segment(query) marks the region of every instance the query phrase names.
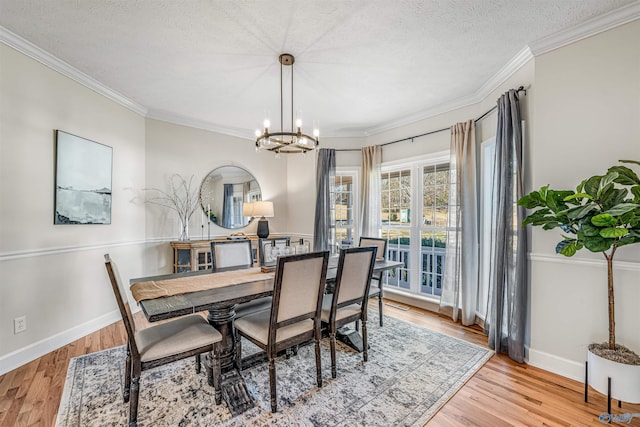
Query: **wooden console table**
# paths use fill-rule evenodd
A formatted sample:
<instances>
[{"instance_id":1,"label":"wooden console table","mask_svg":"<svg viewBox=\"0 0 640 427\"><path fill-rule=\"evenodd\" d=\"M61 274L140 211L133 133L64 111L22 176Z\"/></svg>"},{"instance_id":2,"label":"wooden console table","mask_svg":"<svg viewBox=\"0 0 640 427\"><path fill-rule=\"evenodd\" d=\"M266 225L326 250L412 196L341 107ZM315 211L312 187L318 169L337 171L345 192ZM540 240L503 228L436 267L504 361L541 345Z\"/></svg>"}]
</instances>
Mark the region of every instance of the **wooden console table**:
<instances>
[{"instance_id":1,"label":"wooden console table","mask_svg":"<svg viewBox=\"0 0 640 427\"><path fill-rule=\"evenodd\" d=\"M172 241L170 244L173 250L173 273L179 273L191 271L209 270L212 268L211 251L211 241L226 241L226 238L216 238L218 239L206 240ZM257 262L258 236L246 236L251 242L253 250L253 255L254 263Z\"/></svg>"}]
</instances>

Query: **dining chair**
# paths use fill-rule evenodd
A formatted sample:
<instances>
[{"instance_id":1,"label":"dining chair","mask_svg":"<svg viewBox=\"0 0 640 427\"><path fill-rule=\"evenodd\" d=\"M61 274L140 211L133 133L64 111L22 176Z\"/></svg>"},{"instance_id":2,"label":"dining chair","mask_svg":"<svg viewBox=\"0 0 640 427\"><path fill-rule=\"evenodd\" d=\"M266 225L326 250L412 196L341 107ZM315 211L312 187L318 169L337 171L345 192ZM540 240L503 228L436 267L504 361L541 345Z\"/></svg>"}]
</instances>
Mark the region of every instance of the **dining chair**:
<instances>
[{"instance_id":1,"label":"dining chair","mask_svg":"<svg viewBox=\"0 0 640 427\"><path fill-rule=\"evenodd\" d=\"M219 356L220 352L219 345L222 339L222 335L201 316L196 314L184 316L168 322L142 329L137 329L125 295L123 299L120 276L109 254L105 254L105 265L122 318L127 334L127 340L124 391L124 403L129 402L129 427L137 426L137 419L140 379L142 371L194 356L196 356L196 371L200 372L200 355L208 352L211 363L206 365L208 383L215 388L215 404L221 404L222 393L220 383L221 376Z\"/></svg>"},{"instance_id":2,"label":"dining chair","mask_svg":"<svg viewBox=\"0 0 640 427\"><path fill-rule=\"evenodd\" d=\"M270 310L251 314L235 321L237 359L241 369L241 337L244 337L266 352L269 365L269 373L271 408L272 412L277 412L277 403L275 358L278 353L289 348L314 340L315 348L317 385L322 388L322 378L320 354L321 325L320 320L320 313L327 271L329 251L279 257L276 265L273 296L273 303Z\"/></svg>"},{"instance_id":3,"label":"dining chair","mask_svg":"<svg viewBox=\"0 0 640 427\"><path fill-rule=\"evenodd\" d=\"M222 271L249 268L253 266L253 256L251 242L250 240L231 240L227 241L212 241L211 244L213 271ZM271 305L271 297L263 297L244 303L239 304L235 309L235 317L238 318L260 311L269 309Z\"/></svg>"},{"instance_id":4,"label":"dining chair","mask_svg":"<svg viewBox=\"0 0 640 427\"><path fill-rule=\"evenodd\" d=\"M369 294L369 298L378 296L379 319L379 323L382 328L383 324L383 279L382 281L383 272L381 271L377 276L373 277L373 281L370 287ZM387 239L370 237L361 237L359 241L359 247L368 246L373 246L377 247L376 261L381 261L386 260L387 254Z\"/></svg>"},{"instance_id":5,"label":"dining chair","mask_svg":"<svg viewBox=\"0 0 640 427\"><path fill-rule=\"evenodd\" d=\"M368 294L371 282L377 249L375 246L344 248L340 252L334 292L323 296L321 316L321 322L329 331L331 358L332 365L331 369L332 377L336 379L336 334L338 328L352 322L362 321L363 356L365 363L368 359L368 344L366 323Z\"/></svg>"}]
</instances>

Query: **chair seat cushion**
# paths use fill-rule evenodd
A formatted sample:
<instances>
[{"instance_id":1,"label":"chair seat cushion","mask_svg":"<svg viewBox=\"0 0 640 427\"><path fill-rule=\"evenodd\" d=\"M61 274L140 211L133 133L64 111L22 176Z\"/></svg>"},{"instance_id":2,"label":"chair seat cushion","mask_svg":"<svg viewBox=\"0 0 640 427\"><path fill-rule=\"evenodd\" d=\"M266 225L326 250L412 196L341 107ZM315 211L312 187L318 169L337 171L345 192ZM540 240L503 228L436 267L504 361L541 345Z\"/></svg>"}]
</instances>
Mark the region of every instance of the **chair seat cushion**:
<instances>
[{"instance_id":1,"label":"chair seat cushion","mask_svg":"<svg viewBox=\"0 0 640 427\"><path fill-rule=\"evenodd\" d=\"M376 296L380 294L380 288L376 286L373 286L373 283L370 287L368 296Z\"/></svg>"},{"instance_id":2,"label":"chair seat cushion","mask_svg":"<svg viewBox=\"0 0 640 427\"><path fill-rule=\"evenodd\" d=\"M189 315L164 323L144 329L135 332L135 339L140 355L142 363L156 360L173 355L186 352L213 344L222 340L221 334L215 329L200 315Z\"/></svg>"},{"instance_id":3,"label":"chair seat cushion","mask_svg":"<svg viewBox=\"0 0 640 427\"><path fill-rule=\"evenodd\" d=\"M266 310L270 310L272 302L272 297L263 297L265 298L260 298L244 303L238 305L235 310L236 315L236 319L261 311Z\"/></svg>"},{"instance_id":4,"label":"chair seat cushion","mask_svg":"<svg viewBox=\"0 0 640 427\"><path fill-rule=\"evenodd\" d=\"M243 317L234 321L235 329L243 334L251 337L266 346L268 342L268 336L271 314L271 310L264 310ZM280 342L285 340L310 331L313 331L314 323L312 319L306 319L299 322L278 329L276 335L276 342Z\"/></svg>"},{"instance_id":5,"label":"chair seat cushion","mask_svg":"<svg viewBox=\"0 0 640 427\"><path fill-rule=\"evenodd\" d=\"M337 309L336 316L336 320L338 321L350 316L357 315L361 314L361 306L358 304L353 304ZM333 294L327 294L323 296L321 317L321 321L327 323L329 322L330 313L332 304Z\"/></svg>"}]
</instances>

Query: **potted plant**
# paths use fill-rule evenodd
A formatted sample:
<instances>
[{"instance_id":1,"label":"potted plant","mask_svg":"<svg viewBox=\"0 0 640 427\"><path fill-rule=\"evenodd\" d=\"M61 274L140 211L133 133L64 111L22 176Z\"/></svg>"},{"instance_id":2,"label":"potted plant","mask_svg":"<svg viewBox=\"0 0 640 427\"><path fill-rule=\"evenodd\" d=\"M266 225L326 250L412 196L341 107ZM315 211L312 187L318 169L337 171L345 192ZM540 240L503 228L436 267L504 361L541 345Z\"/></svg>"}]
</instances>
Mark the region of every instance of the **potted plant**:
<instances>
[{"instance_id":1,"label":"potted plant","mask_svg":"<svg viewBox=\"0 0 640 427\"><path fill-rule=\"evenodd\" d=\"M544 230L562 229L562 239L555 248L555 252L570 257L583 247L592 252L604 254L607 264L608 306L608 324L609 338L607 343L588 345L588 384L601 393L607 394L608 386L607 378L611 378L612 397L626 402L640 403L640 356L623 346L616 344L613 268L613 259L618 248L640 242L640 179L637 173L622 164L608 168L607 174L593 176L582 181L575 190L553 190L545 186L521 198L517 204L534 211L524 219L523 225L542 226ZM640 165L639 161L621 160L622 163Z\"/></svg>"}]
</instances>

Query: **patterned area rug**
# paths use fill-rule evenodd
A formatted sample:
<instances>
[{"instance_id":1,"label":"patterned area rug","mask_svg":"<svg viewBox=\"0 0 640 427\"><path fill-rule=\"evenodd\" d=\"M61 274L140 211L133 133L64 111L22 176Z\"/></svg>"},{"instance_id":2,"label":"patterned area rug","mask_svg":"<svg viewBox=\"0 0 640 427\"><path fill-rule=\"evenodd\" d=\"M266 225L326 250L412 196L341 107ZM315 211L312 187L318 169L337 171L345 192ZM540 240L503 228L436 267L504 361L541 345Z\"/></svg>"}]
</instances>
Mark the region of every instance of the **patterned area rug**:
<instances>
[{"instance_id":1,"label":"patterned area rug","mask_svg":"<svg viewBox=\"0 0 640 427\"><path fill-rule=\"evenodd\" d=\"M316 387L314 345L301 347L297 356L276 360L278 403L278 413L270 413L268 369L266 362L243 371L247 386L256 403L256 407L233 418L224 403L215 406L213 389L207 384L205 370L196 375L192 358L143 372L141 379L138 422L139 426L370 426L423 426L494 353L490 350L386 316L384 328L379 327L377 318L372 311L368 327L370 348L368 362L363 362L362 355L339 343L337 351L337 379L331 379L330 352L328 338L321 341L323 388ZM121 426L127 424L128 405L122 401L125 347L119 347L71 359L57 419L57 426ZM250 343L243 341L243 357L257 349Z\"/></svg>"}]
</instances>

